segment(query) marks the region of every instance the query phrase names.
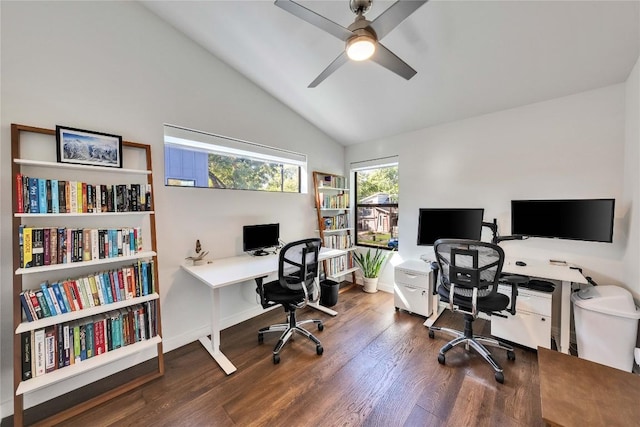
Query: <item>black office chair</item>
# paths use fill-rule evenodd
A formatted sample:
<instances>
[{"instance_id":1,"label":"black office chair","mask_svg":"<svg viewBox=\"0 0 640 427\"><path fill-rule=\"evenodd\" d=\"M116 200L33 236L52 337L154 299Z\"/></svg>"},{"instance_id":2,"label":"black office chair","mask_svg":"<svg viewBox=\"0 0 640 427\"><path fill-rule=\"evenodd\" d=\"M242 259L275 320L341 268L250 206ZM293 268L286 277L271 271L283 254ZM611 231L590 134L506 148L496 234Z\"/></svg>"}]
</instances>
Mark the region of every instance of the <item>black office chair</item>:
<instances>
[{"instance_id":1,"label":"black office chair","mask_svg":"<svg viewBox=\"0 0 640 427\"><path fill-rule=\"evenodd\" d=\"M503 370L484 345L496 347L506 350L508 359L515 360L513 348L493 338L473 335L472 325L479 312L506 317L503 311L508 310L511 314L515 314L517 287L516 283L511 283L512 288L511 297L498 292L498 285L504 261L504 252L499 246L490 243L457 239L440 239L435 242L434 250L440 271L440 284L437 289L441 300L448 303L451 310L463 312L465 323L463 332L447 328L432 326L428 329L430 338L434 338L434 331L441 331L456 337L440 349L437 362L445 365L445 353L455 346L464 343L466 349L473 348L494 368L496 381L503 384L504 378Z\"/></svg>"},{"instance_id":2,"label":"black office chair","mask_svg":"<svg viewBox=\"0 0 640 427\"><path fill-rule=\"evenodd\" d=\"M257 292L259 293L262 307L267 308L281 303L287 315L288 323L278 324L260 329L258 333L258 342L263 344L265 332L283 331L273 351L273 363L277 365L280 361L280 351L295 332L304 335L316 344L316 354L323 355L323 348L320 341L311 333L300 326L309 323L315 323L320 331L325 328L321 320L312 320L296 321L296 309L305 307L308 302L317 302L319 297L319 287L317 280L319 262L318 257L321 245L321 238L311 238L289 243L282 248L279 255L279 279L262 285L258 282Z\"/></svg>"}]
</instances>

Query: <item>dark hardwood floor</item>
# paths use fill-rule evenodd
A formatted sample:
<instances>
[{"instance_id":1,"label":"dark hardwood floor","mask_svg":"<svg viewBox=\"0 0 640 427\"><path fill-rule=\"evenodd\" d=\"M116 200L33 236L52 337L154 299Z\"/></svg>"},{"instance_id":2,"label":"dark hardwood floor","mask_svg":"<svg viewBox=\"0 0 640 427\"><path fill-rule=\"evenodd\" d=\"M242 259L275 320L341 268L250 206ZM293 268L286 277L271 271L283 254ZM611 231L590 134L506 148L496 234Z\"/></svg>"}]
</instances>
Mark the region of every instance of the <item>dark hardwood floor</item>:
<instances>
[{"instance_id":1,"label":"dark hardwood floor","mask_svg":"<svg viewBox=\"0 0 640 427\"><path fill-rule=\"evenodd\" d=\"M271 350L277 339L277 333L266 337L263 345L257 343L257 331L260 327L284 321L284 312L277 309L222 331L222 349L239 370L227 377L198 342L193 343L165 354L166 373L163 377L66 422L68 426L90 425L111 426L138 425L171 426L536 426L542 426L536 352L517 348L515 362L508 361L504 351L494 351L495 357L505 370L505 384L498 384L489 365L474 353L467 353L461 348L449 351L445 367L437 362L438 349L449 339L442 334L430 339L422 317L395 311L391 293L366 294L357 286L341 294L335 309L340 313L336 318L308 308L300 312L299 319L318 318L325 321L324 331L313 330L324 346L324 354L317 357L314 344L300 336L284 348L279 365L272 364ZM461 328L463 317L444 312L437 324ZM489 333L489 323L478 319L474 324L476 332Z\"/></svg>"}]
</instances>

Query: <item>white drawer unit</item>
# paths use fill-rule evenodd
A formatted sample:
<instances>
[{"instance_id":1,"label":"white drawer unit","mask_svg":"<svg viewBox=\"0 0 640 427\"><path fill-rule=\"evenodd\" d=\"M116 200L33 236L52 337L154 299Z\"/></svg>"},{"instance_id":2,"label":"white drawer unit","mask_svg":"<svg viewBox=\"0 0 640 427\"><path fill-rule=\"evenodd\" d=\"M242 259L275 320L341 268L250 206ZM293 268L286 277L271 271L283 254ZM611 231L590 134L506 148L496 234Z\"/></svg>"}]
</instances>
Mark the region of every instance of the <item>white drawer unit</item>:
<instances>
[{"instance_id":1,"label":"white drawer unit","mask_svg":"<svg viewBox=\"0 0 640 427\"><path fill-rule=\"evenodd\" d=\"M516 316L507 314L507 318L496 316L491 316L491 334L496 337L534 349L538 347L551 348L551 317L552 293L536 291L525 288L519 288L516 305ZM511 286L500 285L499 292L511 297Z\"/></svg>"},{"instance_id":2,"label":"white drawer unit","mask_svg":"<svg viewBox=\"0 0 640 427\"><path fill-rule=\"evenodd\" d=\"M400 309L427 317L431 315L432 309L431 305L432 299L430 284L430 266L423 261L411 260L402 263L395 267L394 274L394 302L396 309Z\"/></svg>"}]
</instances>

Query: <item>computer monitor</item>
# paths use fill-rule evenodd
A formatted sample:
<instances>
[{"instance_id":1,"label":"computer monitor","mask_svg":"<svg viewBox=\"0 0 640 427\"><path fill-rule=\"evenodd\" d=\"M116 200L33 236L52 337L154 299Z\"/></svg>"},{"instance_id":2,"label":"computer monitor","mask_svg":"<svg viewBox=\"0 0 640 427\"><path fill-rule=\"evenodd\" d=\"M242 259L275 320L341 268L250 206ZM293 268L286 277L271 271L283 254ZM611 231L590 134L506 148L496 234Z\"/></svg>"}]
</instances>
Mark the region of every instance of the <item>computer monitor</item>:
<instances>
[{"instance_id":1,"label":"computer monitor","mask_svg":"<svg viewBox=\"0 0 640 427\"><path fill-rule=\"evenodd\" d=\"M423 208L419 210L418 226L417 245L422 246L434 245L435 241L441 238L452 238L459 239L480 240L482 231L482 225L484 209L480 208L469 208L433 209Z\"/></svg>"},{"instance_id":2,"label":"computer monitor","mask_svg":"<svg viewBox=\"0 0 640 427\"><path fill-rule=\"evenodd\" d=\"M573 199L569 200L511 200L511 234L515 235L601 242L611 243L613 234L614 212L615 199Z\"/></svg>"},{"instance_id":3,"label":"computer monitor","mask_svg":"<svg viewBox=\"0 0 640 427\"><path fill-rule=\"evenodd\" d=\"M279 226L278 222L273 224L264 224L243 226L243 250L257 256L261 256L269 254L263 249L277 247L279 244Z\"/></svg>"}]
</instances>

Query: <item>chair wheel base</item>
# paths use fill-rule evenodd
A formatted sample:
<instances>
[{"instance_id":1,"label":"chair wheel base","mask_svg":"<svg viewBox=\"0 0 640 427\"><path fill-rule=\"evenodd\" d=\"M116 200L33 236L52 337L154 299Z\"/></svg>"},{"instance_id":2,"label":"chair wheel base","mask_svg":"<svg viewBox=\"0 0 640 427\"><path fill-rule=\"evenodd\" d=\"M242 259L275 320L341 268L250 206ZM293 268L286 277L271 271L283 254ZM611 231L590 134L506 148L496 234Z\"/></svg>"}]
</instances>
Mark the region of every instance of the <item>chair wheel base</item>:
<instances>
[{"instance_id":1,"label":"chair wheel base","mask_svg":"<svg viewBox=\"0 0 640 427\"><path fill-rule=\"evenodd\" d=\"M443 365L445 364L445 355L441 353L438 356L438 362Z\"/></svg>"},{"instance_id":2,"label":"chair wheel base","mask_svg":"<svg viewBox=\"0 0 640 427\"><path fill-rule=\"evenodd\" d=\"M273 364L279 364L280 360L280 358L279 354L274 354L273 357Z\"/></svg>"},{"instance_id":3,"label":"chair wheel base","mask_svg":"<svg viewBox=\"0 0 640 427\"><path fill-rule=\"evenodd\" d=\"M317 355L322 355L323 353L323 347L321 345L317 345L316 347L316 351Z\"/></svg>"},{"instance_id":4,"label":"chair wheel base","mask_svg":"<svg viewBox=\"0 0 640 427\"><path fill-rule=\"evenodd\" d=\"M317 327L319 331L323 331L324 329L324 324L322 323L318 323Z\"/></svg>"},{"instance_id":5,"label":"chair wheel base","mask_svg":"<svg viewBox=\"0 0 640 427\"><path fill-rule=\"evenodd\" d=\"M258 333L258 342L259 344L263 344L264 342L264 335L262 333Z\"/></svg>"},{"instance_id":6,"label":"chair wheel base","mask_svg":"<svg viewBox=\"0 0 640 427\"><path fill-rule=\"evenodd\" d=\"M508 360L513 361L514 361L516 357L514 352L512 351L507 351L507 356Z\"/></svg>"},{"instance_id":7,"label":"chair wheel base","mask_svg":"<svg viewBox=\"0 0 640 427\"><path fill-rule=\"evenodd\" d=\"M495 379L498 383L503 384L504 382L504 377L503 372L496 372L495 375Z\"/></svg>"},{"instance_id":8,"label":"chair wheel base","mask_svg":"<svg viewBox=\"0 0 640 427\"><path fill-rule=\"evenodd\" d=\"M428 334L429 336L429 338L434 339L435 335L433 330L429 330Z\"/></svg>"}]
</instances>

